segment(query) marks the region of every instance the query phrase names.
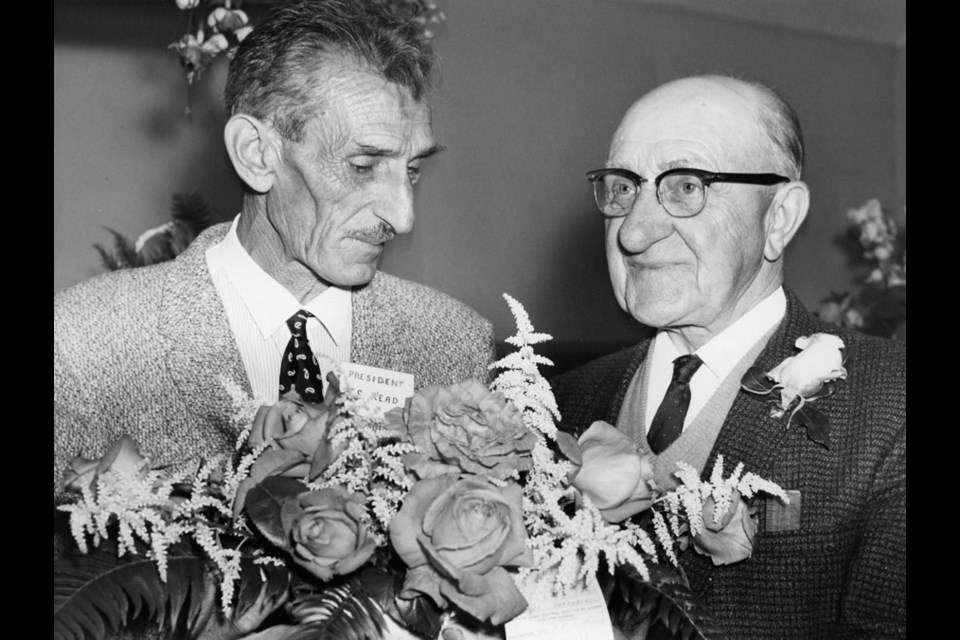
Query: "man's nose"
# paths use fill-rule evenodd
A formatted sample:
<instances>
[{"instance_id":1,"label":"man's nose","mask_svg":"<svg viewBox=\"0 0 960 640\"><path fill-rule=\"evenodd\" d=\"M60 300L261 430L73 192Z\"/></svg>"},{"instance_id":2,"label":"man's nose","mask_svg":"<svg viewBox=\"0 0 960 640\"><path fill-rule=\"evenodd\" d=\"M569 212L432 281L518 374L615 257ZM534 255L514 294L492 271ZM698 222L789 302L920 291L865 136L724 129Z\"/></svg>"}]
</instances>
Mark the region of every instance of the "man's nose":
<instances>
[{"instance_id":1,"label":"man's nose","mask_svg":"<svg viewBox=\"0 0 960 640\"><path fill-rule=\"evenodd\" d=\"M405 178L392 181L384 191L377 208L377 215L392 227L397 234L409 233L413 229L414 218L413 187L409 180Z\"/></svg>"},{"instance_id":2,"label":"man's nose","mask_svg":"<svg viewBox=\"0 0 960 640\"><path fill-rule=\"evenodd\" d=\"M672 234L674 229L674 220L659 202L653 189L641 189L630 211L623 219L618 232L618 243L624 252L630 254L637 254L646 251L650 246Z\"/></svg>"}]
</instances>

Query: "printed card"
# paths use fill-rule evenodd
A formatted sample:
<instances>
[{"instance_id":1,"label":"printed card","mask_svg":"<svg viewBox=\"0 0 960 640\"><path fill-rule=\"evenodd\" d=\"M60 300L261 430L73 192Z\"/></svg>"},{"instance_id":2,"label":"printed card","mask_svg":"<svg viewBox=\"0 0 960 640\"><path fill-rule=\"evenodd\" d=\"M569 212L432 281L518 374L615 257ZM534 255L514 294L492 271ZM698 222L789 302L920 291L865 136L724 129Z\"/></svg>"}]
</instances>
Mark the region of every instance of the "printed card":
<instances>
[{"instance_id":1,"label":"printed card","mask_svg":"<svg viewBox=\"0 0 960 640\"><path fill-rule=\"evenodd\" d=\"M506 640L613 640L613 633L605 601L596 578L591 574L582 588L568 591L566 595L557 595L550 592L550 579L517 581L517 586L528 602L529 608L516 618L505 624Z\"/></svg>"},{"instance_id":2,"label":"printed card","mask_svg":"<svg viewBox=\"0 0 960 640\"><path fill-rule=\"evenodd\" d=\"M385 411L399 407L403 407L407 399L413 396L415 391L413 374L400 372L347 362L340 362L340 382L344 390L351 390L356 392L362 397L367 399L374 406L380 407Z\"/></svg>"}]
</instances>

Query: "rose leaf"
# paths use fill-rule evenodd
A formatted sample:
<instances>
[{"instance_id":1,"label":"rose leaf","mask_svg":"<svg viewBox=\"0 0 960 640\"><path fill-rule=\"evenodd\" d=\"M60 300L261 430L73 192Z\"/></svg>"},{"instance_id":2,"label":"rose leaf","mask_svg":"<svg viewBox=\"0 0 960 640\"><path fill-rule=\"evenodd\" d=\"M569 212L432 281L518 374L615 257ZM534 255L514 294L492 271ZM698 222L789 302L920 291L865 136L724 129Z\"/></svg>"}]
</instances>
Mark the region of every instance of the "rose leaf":
<instances>
[{"instance_id":1,"label":"rose leaf","mask_svg":"<svg viewBox=\"0 0 960 640\"><path fill-rule=\"evenodd\" d=\"M582 457L580 447L576 437L571 434L561 430L557 430L556 435L556 443L561 452L565 456L576 465L582 466Z\"/></svg>"},{"instance_id":2,"label":"rose leaf","mask_svg":"<svg viewBox=\"0 0 960 640\"><path fill-rule=\"evenodd\" d=\"M741 387L748 392L763 395L769 394L774 389L776 385L773 381L769 379L764 371L756 367L750 367L741 380Z\"/></svg>"},{"instance_id":3,"label":"rose leaf","mask_svg":"<svg viewBox=\"0 0 960 640\"><path fill-rule=\"evenodd\" d=\"M808 405L804 405L799 407L794 415L794 420L799 424L805 426L807 435L812 441L828 449L830 444L829 431L829 423L827 418L823 413Z\"/></svg>"},{"instance_id":4,"label":"rose leaf","mask_svg":"<svg viewBox=\"0 0 960 640\"><path fill-rule=\"evenodd\" d=\"M426 595L400 599L398 596L403 583L401 578L381 569L367 566L359 571L359 580L362 589L379 604L383 611L405 628L424 637L433 638L439 637L442 625L441 610Z\"/></svg>"},{"instance_id":5,"label":"rose leaf","mask_svg":"<svg viewBox=\"0 0 960 640\"><path fill-rule=\"evenodd\" d=\"M295 498L298 494L307 490L306 486L294 479L280 476L270 476L249 490L244 503L245 509L250 520L261 532L268 541L282 549L289 551L291 547L286 537L281 519L281 512L284 503Z\"/></svg>"}]
</instances>

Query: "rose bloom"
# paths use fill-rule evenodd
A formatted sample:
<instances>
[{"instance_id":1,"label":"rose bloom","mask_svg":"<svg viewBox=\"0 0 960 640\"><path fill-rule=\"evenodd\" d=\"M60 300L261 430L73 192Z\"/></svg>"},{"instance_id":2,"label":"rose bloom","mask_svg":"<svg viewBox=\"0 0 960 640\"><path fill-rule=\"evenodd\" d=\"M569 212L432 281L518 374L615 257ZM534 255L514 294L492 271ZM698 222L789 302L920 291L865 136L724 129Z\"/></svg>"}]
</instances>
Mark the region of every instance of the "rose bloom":
<instances>
[{"instance_id":1,"label":"rose bloom","mask_svg":"<svg viewBox=\"0 0 960 640\"><path fill-rule=\"evenodd\" d=\"M388 423L395 427L402 422L414 444L419 448L421 454L411 456L404 462L422 479L459 471L475 474L485 474L504 479L519 471L529 470L532 466L531 452L537 437L524 425L520 411L498 393L491 393L485 385L475 378L449 386L433 386L422 390L413 397L405 409L392 411L387 414Z\"/></svg>"},{"instance_id":2,"label":"rose bloom","mask_svg":"<svg viewBox=\"0 0 960 640\"><path fill-rule=\"evenodd\" d=\"M532 559L526 548L526 533L522 512L522 488L514 482L498 487L483 479L450 474L416 482L390 525L390 537L394 550L409 567L400 598L410 598L420 593L428 595L441 607L446 607L448 600L480 620L498 625L514 618L527 608L527 604L504 567L532 565Z\"/></svg>"},{"instance_id":3,"label":"rose bloom","mask_svg":"<svg viewBox=\"0 0 960 640\"><path fill-rule=\"evenodd\" d=\"M323 581L328 581L337 575L344 575L355 571L371 557L376 547L376 540L369 532L363 497L335 487L302 493L296 499L285 502L281 511L281 521L284 533L292 548L292 556L295 562Z\"/></svg>"},{"instance_id":4,"label":"rose bloom","mask_svg":"<svg viewBox=\"0 0 960 640\"><path fill-rule=\"evenodd\" d=\"M309 477L313 479L326 468L336 455L329 441L329 432L338 414L333 403L334 394L328 394L323 403L305 403L294 390L285 394L276 404L261 406L254 419L252 429L247 441L252 448L269 442L272 449L287 452L286 456L262 456L255 464L261 463L258 471L262 471L265 465L272 465L274 460L283 460L287 467L281 475L298 478Z\"/></svg>"},{"instance_id":5,"label":"rose bloom","mask_svg":"<svg viewBox=\"0 0 960 640\"><path fill-rule=\"evenodd\" d=\"M719 519L715 519L716 506L712 497L708 497L703 506L702 513L704 528L693 540L695 549L702 554L711 556L714 565L723 565L738 562L751 556L756 529L756 524L738 491L734 491L730 504Z\"/></svg>"},{"instance_id":6,"label":"rose bloom","mask_svg":"<svg viewBox=\"0 0 960 640\"><path fill-rule=\"evenodd\" d=\"M608 423L597 420L578 438L582 465L574 471L570 480L572 485L589 498L607 522L616 523L649 508L653 500L653 491L649 482L653 474L653 467L648 457L641 457L635 445L630 438Z\"/></svg>"},{"instance_id":7,"label":"rose bloom","mask_svg":"<svg viewBox=\"0 0 960 640\"><path fill-rule=\"evenodd\" d=\"M846 378L841 351L844 346L842 339L835 335L819 333L808 337L799 337L796 342L796 347L801 349L800 353L786 359L769 372L767 376L781 387L781 407L786 408L798 397L807 398L819 392L825 383L833 380Z\"/></svg>"},{"instance_id":8,"label":"rose bloom","mask_svg":"<svg viewBox=\"0 0 960 640\"><path fill-rule=\"evenodd\" d=\"M123 436L115 442L103 457L99 459L86 459L78 456L72 460L64 475L64 481L65 489L69 491L81 492L83 487L88 487L95 491L97 478L107 472L115 472L120 474L144 476L147 472L147 466L142 463L149 459L141 453L138 445L131 437Z\"/></svg>"}]
</instances>

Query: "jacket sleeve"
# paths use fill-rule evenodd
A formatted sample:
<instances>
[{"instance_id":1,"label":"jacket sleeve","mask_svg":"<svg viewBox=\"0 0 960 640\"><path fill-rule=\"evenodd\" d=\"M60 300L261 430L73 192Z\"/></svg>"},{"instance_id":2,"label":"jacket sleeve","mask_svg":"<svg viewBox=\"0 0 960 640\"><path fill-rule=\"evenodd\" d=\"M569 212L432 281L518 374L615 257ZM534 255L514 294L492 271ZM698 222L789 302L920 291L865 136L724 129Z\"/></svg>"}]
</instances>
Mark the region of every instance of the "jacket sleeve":
<instances>
[{"instance_id":1,"label":"jacket sleeve","mask_svg":"<svg viewBox=\"0 0 960 640\"><path fill-rule=\"evenodd\" d=\"M878 639L883 638L906 638L906 426L904 421L889 452L878 465L871 502L866 505L865 521L847 578L841 606L838 638Z\"/></svg>"}]
</instances>

